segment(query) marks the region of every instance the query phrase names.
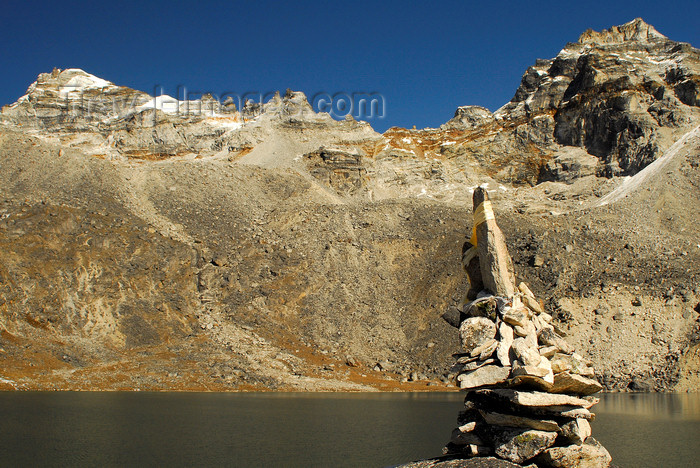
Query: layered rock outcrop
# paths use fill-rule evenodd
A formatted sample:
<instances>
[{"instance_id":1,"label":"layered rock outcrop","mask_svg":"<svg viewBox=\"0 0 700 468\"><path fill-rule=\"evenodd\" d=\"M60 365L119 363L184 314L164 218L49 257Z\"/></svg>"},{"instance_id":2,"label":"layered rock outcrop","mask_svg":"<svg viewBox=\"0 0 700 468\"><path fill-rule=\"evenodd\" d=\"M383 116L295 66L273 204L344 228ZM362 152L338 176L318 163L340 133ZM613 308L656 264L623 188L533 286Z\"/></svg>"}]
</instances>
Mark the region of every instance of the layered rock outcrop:
<instances>
[{"instance_id":1,"label":"layered rock outcrop","mask_svg":"<svg viewBox=\"0 0 700 468\"><path fill-rule=\"evenodd\" d=\"M440 128L409 132L414 141L431 142L435 140L456 142L448 147L413 145L431 156L449 160L458 157L478 157L489 176L503 182L570 181L594 173L601 176L632 175L654 161L672 142L690 129L699 118L698 95L700 88L700 51L687 44L670 40L639 18L628 23L599 32L585 31L576 43L568 43L554 59L539 59L525 72L512 100L493 113L477 106L464 106L457 109L454 117ZM406 132L402 129L391 129L384 135L389 138ZM567 154L568 161L561 161L561 153Z\"/></svg>"},{"instance_id":2,"label":"layered rock outcrop","mask_svg":"<svg viewBox=\"0 0 700 468\"><path fill-rule=\"evenodd\" d=\"M353 121L337 122L327 114L314 112L304 93L288 90L283 96L278 92L264 102L246 101L238 110L232 100L221 101L208 94L193 100L183 100L163 94L154 96L127 87L119 86L79 69L55 69L50 73L42 73L17 102L3 107L0 122L52 138L65 146L78 148L89 154L110 159L160 160L176 157L202 157L225 156L232 160L244 157L256 147L264 148L272 140L285 139L284 132L325 132L328 136L320 141L329 143L360 140L379 136L366 124ZM298 151L309 150L315 146L316 141L300 146Z\"/></svg>"}]
</instances>

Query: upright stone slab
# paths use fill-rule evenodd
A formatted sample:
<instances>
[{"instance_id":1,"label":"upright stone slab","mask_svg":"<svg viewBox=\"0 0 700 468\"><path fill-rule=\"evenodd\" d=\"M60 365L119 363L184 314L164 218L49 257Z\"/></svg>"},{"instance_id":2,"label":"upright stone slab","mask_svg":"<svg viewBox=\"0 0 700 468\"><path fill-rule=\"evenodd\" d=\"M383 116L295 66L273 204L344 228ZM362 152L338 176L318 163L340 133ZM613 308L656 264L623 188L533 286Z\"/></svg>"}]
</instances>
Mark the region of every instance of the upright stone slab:
<instances>
[{"instance_id":1,"label":"upright stone slab","mask_svg":"<svg viewBox=\"0 0 700 468\"><path fill-rule=\"evenodd\" d=\"M485 288L484 287L480 267L480 263L476 246L473 246L470 241L464 243L462 255L462 263L469 280L470 288L467 292L466 299L472 301L477 298L478 293Z\"/></svg>"},{"instance_id":2,"label":"upright stone slab","mask_svg":"<svg viewBox=\"0 0 700 468\"><path fill-rule=\"evenodd\" d=\"M497 296L512 297L515 291L515 280L513 264L506 245L505 239L495 220L489 197L485 189L480 187L474 190L473 198L474 220L476 239L482 280L485 288Z\"/></svg>"}]
</instances>

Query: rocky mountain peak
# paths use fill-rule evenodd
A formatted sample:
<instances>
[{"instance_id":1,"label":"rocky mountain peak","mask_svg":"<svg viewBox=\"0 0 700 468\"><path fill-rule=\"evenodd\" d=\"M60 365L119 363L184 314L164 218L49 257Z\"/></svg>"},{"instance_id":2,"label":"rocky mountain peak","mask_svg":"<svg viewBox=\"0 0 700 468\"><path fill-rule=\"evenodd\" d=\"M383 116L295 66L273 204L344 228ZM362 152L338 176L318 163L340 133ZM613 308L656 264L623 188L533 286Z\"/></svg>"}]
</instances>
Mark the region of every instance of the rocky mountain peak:
<instances>
[{"instance_id":1,"label":"rocky mountain peak","mask_svg":"<svg viewBox=\"0 0 700 468\"><path fill-rule=\"evenodd\" d=\"M584 32L579 38L578 42L582 44L593 44L597 45L606 44L614 44L631 41L648 42L667 39L667 37L658 32L653 26L647 23L641 18L637 18L622 25L612 27L599 32L590 29Z\"/></svg>"},{"instance_id":2,"label":"rocky mountain peak","mask_svg":"<svg viewBox=\"0 0 700 468\"><path fill-rule=\"evenodd\" d=\"M303 92L296 92L288 89L282 98L278 91L271 100L261 105L261 112L275 117L310 118L314 117L315 113L306 96Z\"/></svg>"},{"instance_id":3,"label":"rocky mountain peak","mask_svg":"<svg viewBox=\"0 0 700 468\"><path fill-rule=\"evenodd\" d=\"M488 176L503 184L535 184L547 181L567 182L593 175L609 177L636 174L657 159L677 140L697 126L700 118L700 49L667 38L641 19L598 32L588 31L582 34L579 42L567 44L553 59L537 59L525 72L511 101L493 112L480 106L466 105L458 107L453 117L437 129L412 130L391 128L384 135L385 139L373 154L379 160L412 158L421 162L430 180L448 181L445 185L475 182L461 179L461 174L478 174L481 180Z\"/></svg>"},{"instance_id":4,"label":"rocky mountain peak","mask_svg":"<svg viewBox=\"0 0 700 468\"><path fill-rule=\"evenodd\" d=\"M103 79L77 68L62 69L54 68L52 72L39 74L36 80L29 86L25 95L21 97L15 104L27 101L34 103L42 101L73 101L80 100L86 93L94 98L107 94L124 93L146 94L124 87L118 86L111 82Z\"/></svg>"},{"instance_id":5,"label":"rocky mountain peak","mask_svg":"<svg viewBox=\"0 0 700 468\"><path fill-rule=\"evenodd\" d=\"M481 106L459 106L455 112L454 117L442 126L444 128L475 128L493 120L493 114L488 109Z\"/></svg>"},{"instance_id":6,"label":"rocky mountain peak","mask_svg":"<svg viewBox=\"0 0 700 468\"><path fill-rule=\"evenodd\" d=\"M42 73L38 76L36 81L30 86L30 90L34 90L37 86L46 88L50 87L59 88L65 87L76 88L101 88L114 86L114 84L77 68L64 69L54 68L51 73Z\"/></svg>"}]
</instances>

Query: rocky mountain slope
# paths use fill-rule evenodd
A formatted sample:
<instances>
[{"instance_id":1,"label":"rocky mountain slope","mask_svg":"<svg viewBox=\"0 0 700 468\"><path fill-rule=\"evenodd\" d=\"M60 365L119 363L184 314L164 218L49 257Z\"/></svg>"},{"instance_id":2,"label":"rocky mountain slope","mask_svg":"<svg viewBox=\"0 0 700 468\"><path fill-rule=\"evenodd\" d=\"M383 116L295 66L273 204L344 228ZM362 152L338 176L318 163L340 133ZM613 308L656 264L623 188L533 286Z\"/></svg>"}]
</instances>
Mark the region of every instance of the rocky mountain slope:
<instances>
[{"instance_id":1,"label":"rocky mountain slope","mask_svg":"<svg viewBox=\"0 0 700 468\"><path fill-rule=\"evenodd\" d=\"M518 275L541 297L572 345L589 355L608 389L665 390L697 389L700 378L700 227L700 50L671 40L640 19L602 32L588 31L550 60L539 60L526 71L512 101L493 113L481 107L463 106L441 128L416 130L393 128L380 136L367 124L314 112L302 94L289 91L262 104L249 102L240 109L207 96L191 102L124 88L74 68L40 75L16 103L3 107L0 122L0 387L24 389L264 389L341 390L445 388L456 337L443 315L455 314L468 285L459 258L471 222L470 203L473 187L487 184Z\"/></svg>"}]
</instances>

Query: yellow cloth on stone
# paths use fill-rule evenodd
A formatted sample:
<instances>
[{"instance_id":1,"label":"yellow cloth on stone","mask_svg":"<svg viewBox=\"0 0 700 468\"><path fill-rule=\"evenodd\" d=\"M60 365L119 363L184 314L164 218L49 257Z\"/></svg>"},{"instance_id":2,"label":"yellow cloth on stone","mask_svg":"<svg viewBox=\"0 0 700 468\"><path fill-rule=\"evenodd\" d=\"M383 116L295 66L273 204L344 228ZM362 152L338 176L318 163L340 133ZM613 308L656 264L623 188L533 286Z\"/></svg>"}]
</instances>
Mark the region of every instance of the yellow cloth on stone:
<instances>
[{"instance_id":1,"label":"yellow cloth on stone","mask_svg":"<svg viewBox=\"0 0 700 468\"><path fill-rule=\"evenodd\" d=\"M474 246L478 245L477 244L476 228L481 224L488 220L495 220L495 218L490 200L486 200L477 207L474 213L474 224L471 238L469 242Z\"/></svg>"}]
</instances>

